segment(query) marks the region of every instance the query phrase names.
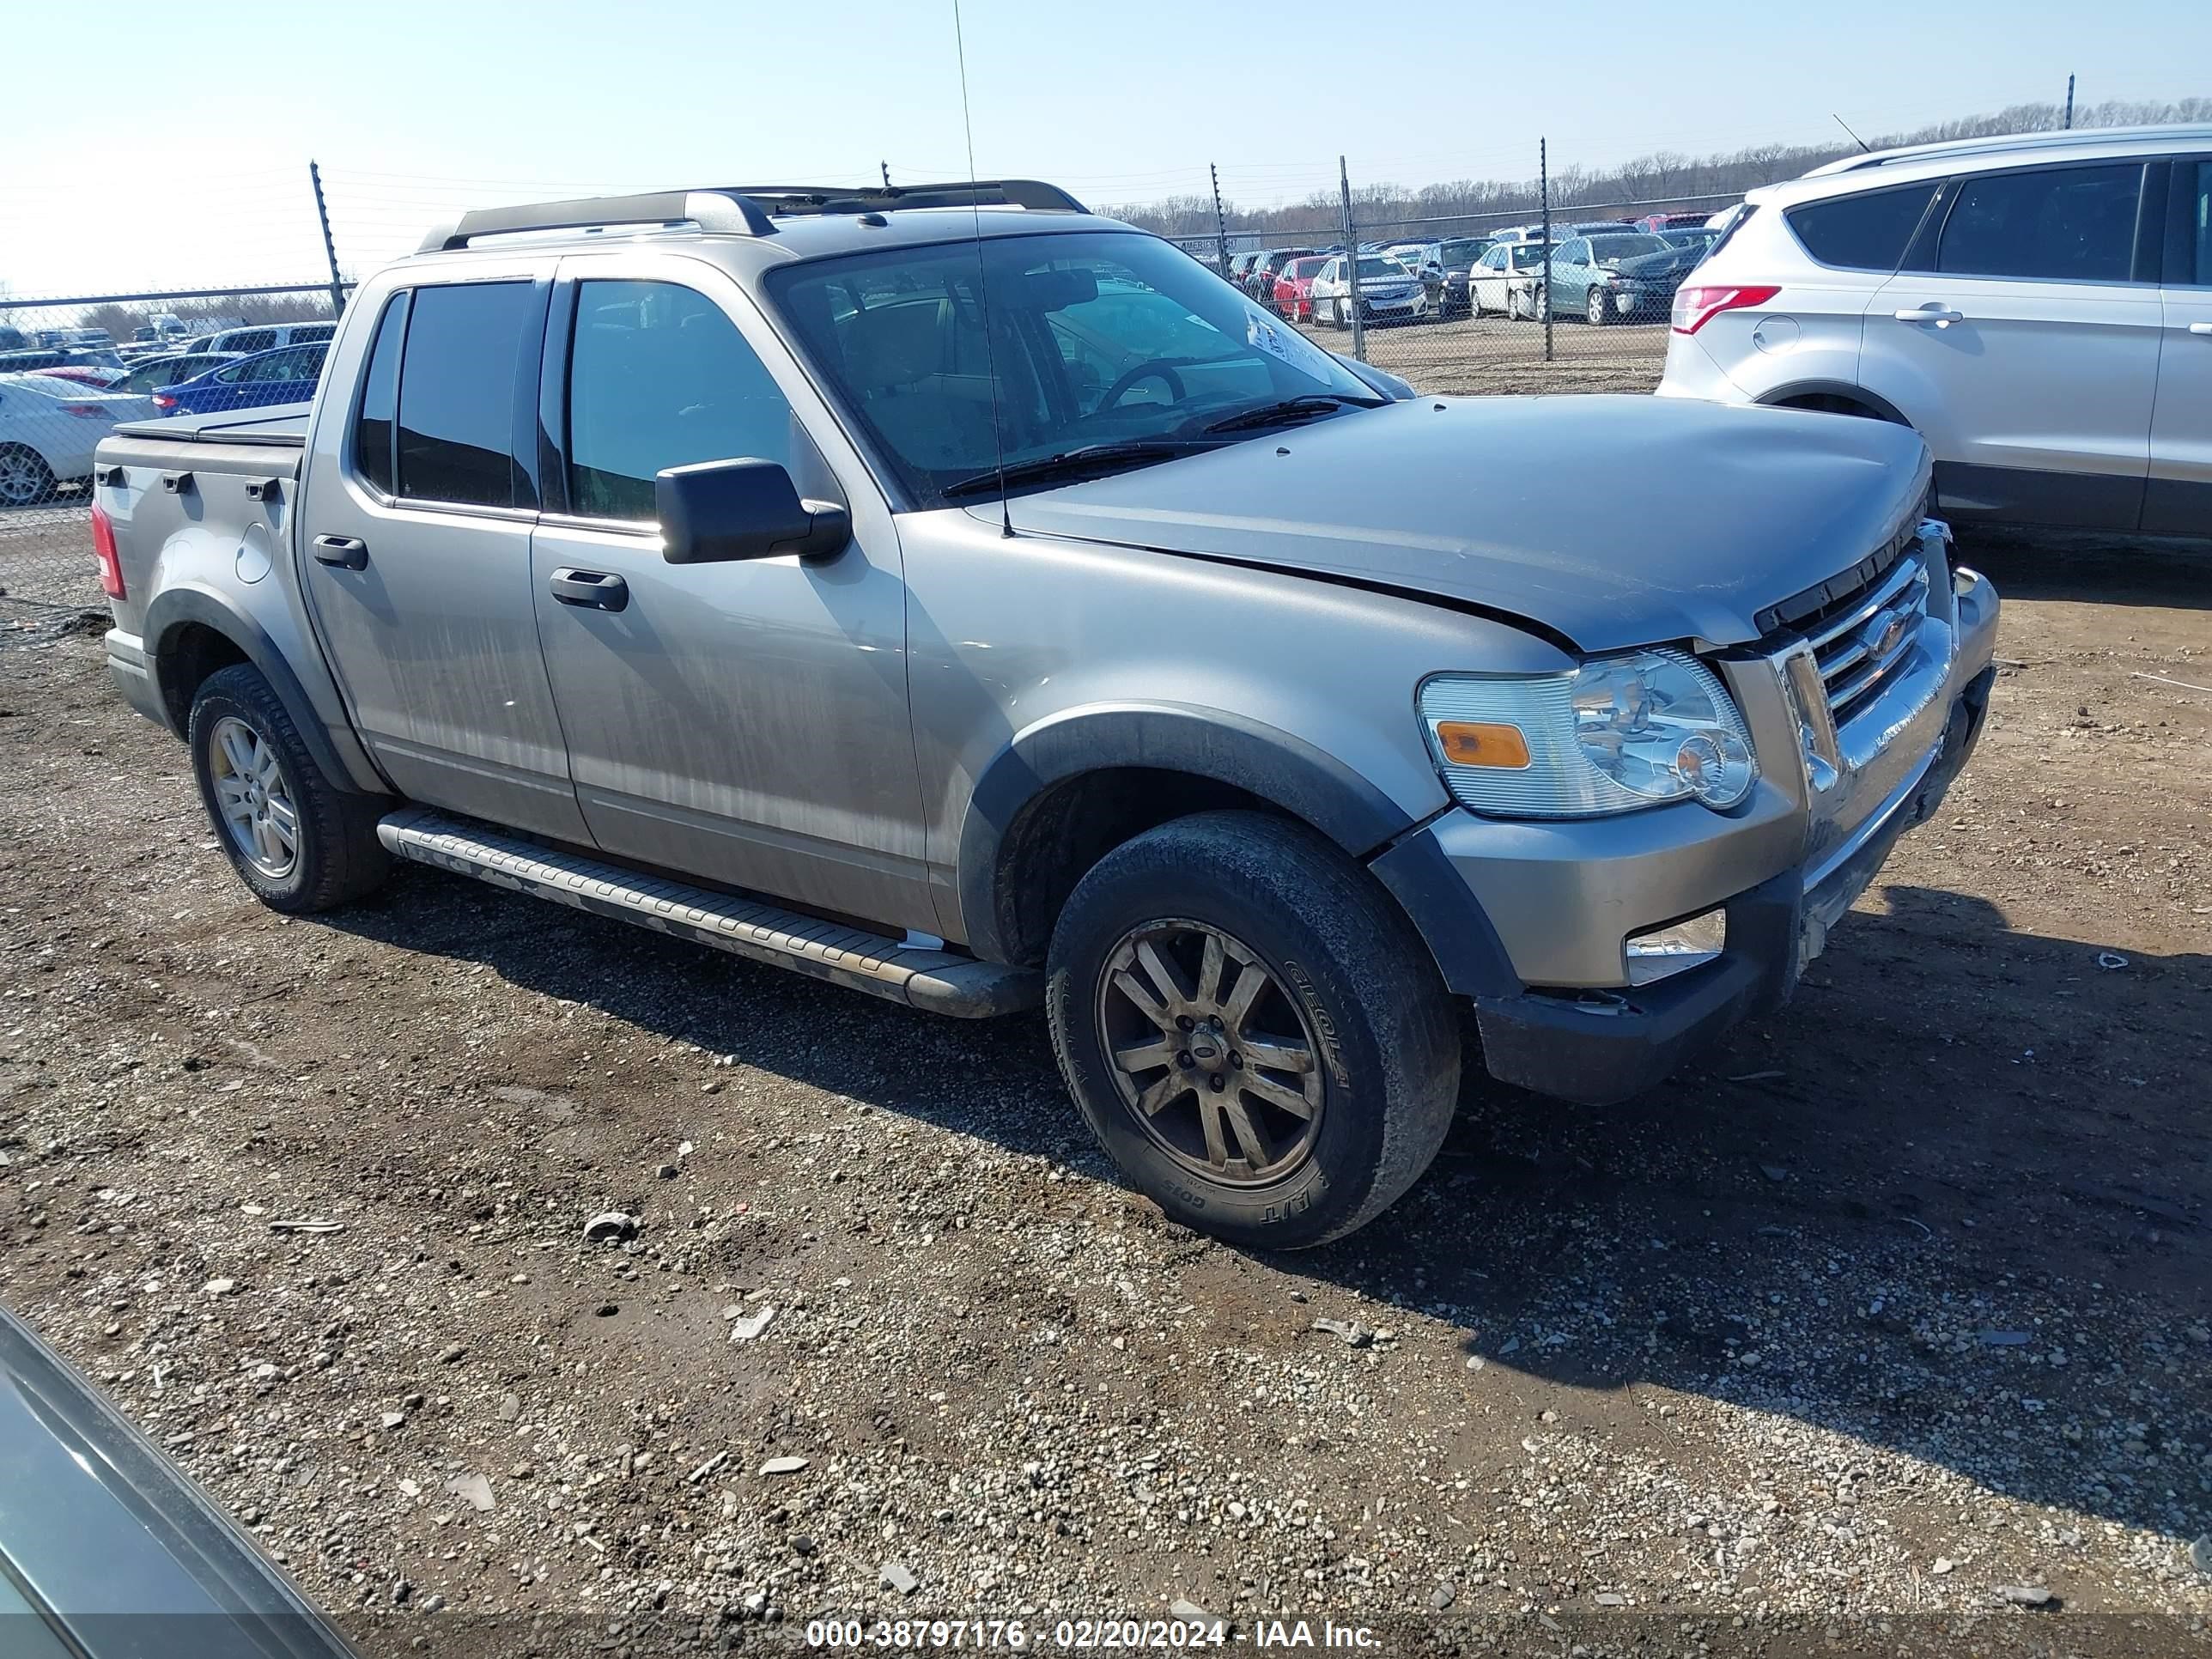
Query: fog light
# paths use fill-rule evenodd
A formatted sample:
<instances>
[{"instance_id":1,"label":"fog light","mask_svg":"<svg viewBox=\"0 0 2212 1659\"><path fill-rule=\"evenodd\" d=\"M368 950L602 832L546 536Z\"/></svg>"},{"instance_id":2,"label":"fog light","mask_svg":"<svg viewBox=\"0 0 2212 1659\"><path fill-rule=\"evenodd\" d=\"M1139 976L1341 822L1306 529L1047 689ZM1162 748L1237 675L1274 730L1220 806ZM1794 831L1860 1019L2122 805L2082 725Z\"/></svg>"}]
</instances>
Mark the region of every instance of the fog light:
<instances>
[{"instance_id":1,"label":"fog light","mask_svg":"<svg viewBox=\"0 0 2212 1659\"><path fill-rule=\"evenodd\" d=\"M1724 950L1726 937L1725 910L1717 908L1699 915L1632 936L1625 944L1626 975L1632 986L1646 985L1717 959Z\"/></svg>"}]
</instances>

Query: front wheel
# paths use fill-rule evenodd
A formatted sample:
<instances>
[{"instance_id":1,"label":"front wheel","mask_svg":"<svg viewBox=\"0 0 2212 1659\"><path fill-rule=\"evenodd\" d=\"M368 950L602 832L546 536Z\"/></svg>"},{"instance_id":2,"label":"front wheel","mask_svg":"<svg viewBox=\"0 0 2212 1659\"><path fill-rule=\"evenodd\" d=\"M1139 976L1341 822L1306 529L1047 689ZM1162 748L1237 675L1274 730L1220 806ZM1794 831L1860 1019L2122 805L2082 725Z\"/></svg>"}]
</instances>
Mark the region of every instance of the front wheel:
<instances>
[{"instance_id":1,"label":"front wheel","mask_svg":"<svg viewBox=\"0 0 2212 1659\"><path fill-rule=\"evenodd\" d=\"M1125 1176L1175 1220L1248 1247L1285 1249L1314 1246L1353 1231L1401 1197L1428 1165L1450 1125L1462 1061L1452 1008L1424 943L1371 878L1309 828L1260 813L1227 811L1179 819L1124 843L1087 873L1067 901L1050 942L1047 1002L1053 1042L1065 1080L1090 1126Z\"/></svg>"},{"instance_id":2,"label":"front wheel","mask_svg":"<svg viewBox=\"0 0 2212 1659\"><path fill-rule=\"evenodd\" d=\"M222 669L204 681L192 702L186 734L203 804L239 878L265 904L284 914L308 914L346 902L375 888L389 871L389 856L374 833L380 802L332 787L310 755L287 708L257 668L242 663Z\"/></svg>"},{"instance_id":3,"label":"front wheel","mask_svg":"<svg viewBox=\"0 0 2212 1659\"><path fill-rule=\"evenodd\" d=\"M1601 326L1607 322L1607 305L1606 290L1595 285L1589 290L1585 306L1586 322L1592 326Z\"/></svg>"}]
</instances>

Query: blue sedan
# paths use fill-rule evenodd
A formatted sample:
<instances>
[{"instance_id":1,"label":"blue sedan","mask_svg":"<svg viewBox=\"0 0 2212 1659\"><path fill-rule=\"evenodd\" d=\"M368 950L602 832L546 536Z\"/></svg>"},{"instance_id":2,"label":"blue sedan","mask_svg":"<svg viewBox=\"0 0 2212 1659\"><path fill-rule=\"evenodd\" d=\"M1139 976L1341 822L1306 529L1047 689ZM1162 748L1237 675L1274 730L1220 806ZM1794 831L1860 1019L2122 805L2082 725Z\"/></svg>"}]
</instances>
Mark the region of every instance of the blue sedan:
<instances>
[{"instance_id":1,"label":"blue sedan","mask_svg":"<svg viewBox=\"0 0 2212 1659\"><path fill-rule=\"evenodd\" d=\"M153 393L155 407L164 416L194 415L308 401L313 398L330 345L320 341L254 353L192 379L167 386Z\"/></svg>"}]
</instances>

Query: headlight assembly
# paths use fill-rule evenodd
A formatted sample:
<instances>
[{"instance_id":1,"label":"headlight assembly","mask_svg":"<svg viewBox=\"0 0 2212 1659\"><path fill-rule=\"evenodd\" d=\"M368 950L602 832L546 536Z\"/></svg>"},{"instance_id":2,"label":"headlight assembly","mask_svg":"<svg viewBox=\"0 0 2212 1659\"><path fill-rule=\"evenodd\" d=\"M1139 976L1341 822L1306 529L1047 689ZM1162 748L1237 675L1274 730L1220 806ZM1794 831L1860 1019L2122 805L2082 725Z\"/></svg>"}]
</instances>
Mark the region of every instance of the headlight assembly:
<instances>
[{"instance_id":1,"label":"headlight assembly","mask_svg":"<svg viewBox=\"0 0 2212 1659\"><path fill-rule=\"evenodd\" d=\"M1744 721L1713 671L1683 651L1662 648L1595 659L1569 674L1538 677L1433 676L1421 685L1418 705L1432 753L1454 797L1472 809L1497 816L1549 818L1601 816L1689 798L1723 811L1746 799L1759 775Z\"/></svg>"}]
</instances>

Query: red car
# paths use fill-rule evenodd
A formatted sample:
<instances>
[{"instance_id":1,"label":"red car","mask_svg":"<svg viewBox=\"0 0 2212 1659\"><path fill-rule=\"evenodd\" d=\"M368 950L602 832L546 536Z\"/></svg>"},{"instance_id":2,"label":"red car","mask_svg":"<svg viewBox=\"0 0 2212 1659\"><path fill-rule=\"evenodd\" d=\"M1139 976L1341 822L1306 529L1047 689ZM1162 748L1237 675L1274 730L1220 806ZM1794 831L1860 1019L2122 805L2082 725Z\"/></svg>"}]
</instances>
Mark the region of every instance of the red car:
<instances>
[{"instance_id":1,"label":"red car","mask_svg":"<svg viewBox=\"0 0 2212 1659\"><path fill-rule=\"evenodd\" d=\"M1328 255L1302 256L1289 261L1275 278L1272 295L1274 309L1282 316L1292 321L1313 321L1310 289L1314 277L1328 262Z\"/></svg>"},{"instance_id":2,"label":"red car","mask_svg":"<svg viewBox=\"0 0 2212 1659\"><path fill-rule=\"evenodd\" d=\"M118 368L74 364L30 370L31 374L70 381L100 390L106 390L127 376L128 371Z\"/></svg>"}]
</instances>

